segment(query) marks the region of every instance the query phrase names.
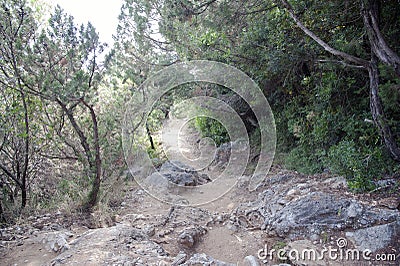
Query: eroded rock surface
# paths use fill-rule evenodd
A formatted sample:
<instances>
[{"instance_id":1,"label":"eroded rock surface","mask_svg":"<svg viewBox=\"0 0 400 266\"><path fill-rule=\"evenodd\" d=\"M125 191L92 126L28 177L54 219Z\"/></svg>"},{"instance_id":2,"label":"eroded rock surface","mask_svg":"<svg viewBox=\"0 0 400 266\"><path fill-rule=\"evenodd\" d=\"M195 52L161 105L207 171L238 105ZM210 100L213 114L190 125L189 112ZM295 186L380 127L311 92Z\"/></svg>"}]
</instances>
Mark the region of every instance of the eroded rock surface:
<instances>
[{"instance_id":1,"label":"eroded rock surface","mask_svg":"<svg viewBox=\"0 0 400 266\"><path fill-rule=\"evenodd\" d=\"M345 243L344 248L364 250L369 249L373 254L394 253L399 257L400 251L400 215L396 207L396 193L375 200L348 192L346 180L340 177L318 176L306 176L287 171L281 171L270 176L253 193L247 190L248 177L240 177L237 187L228 195L205 206L196 207L167 205L152 198L139 188L126 188L126 196L119 206L114 223L107 227L91 229L75 225L69 226L62 223L61 215L46 214L36 219L30 218L27 225L20 225L1 230L1 260L4 265L192 265L283 265L356 265L368 265L366 261L354 261L350 262L334 261L325 258L321 261L287 259L284 263L277 258L260 257L258 251L267 245L271 249L283 249L286 255L293 249L302 250L313 249L320 253L325 247L338 248L338 241ZM160 170L171 173L178 172L177 180L193 181L200 177L190 169L179 171L174 169L174 165L167 164ZM385 265L398 265L398 261L388 261Z\"/></svg>"},{"instance_id":2,"label":"eroded rock surface","mask_svg":"<svg viewBox=\"0 0 400 266\"><path fill-rule=\"evenodd\" d=\"M211 179L205 174L200 174L192 167L184 164L178 161L167 161L162 165L160 169L152 174L144 180L145 184L163 191L167 192L170 186L169 182L176 184L180 186L197 186L202 185L211 181Z\"/></svg>"}]
</instances>

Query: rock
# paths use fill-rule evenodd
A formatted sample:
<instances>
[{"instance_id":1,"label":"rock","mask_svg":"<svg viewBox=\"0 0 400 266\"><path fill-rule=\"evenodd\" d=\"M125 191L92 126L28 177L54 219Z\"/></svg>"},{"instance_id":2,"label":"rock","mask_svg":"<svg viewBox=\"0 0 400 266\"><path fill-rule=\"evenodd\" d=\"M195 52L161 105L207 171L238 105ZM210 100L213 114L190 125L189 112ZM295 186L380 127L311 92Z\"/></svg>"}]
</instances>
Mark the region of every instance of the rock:
<instances>
[{"instance_id":1,"label":"rock","mask_svg":"<svg viewBox=\"0 0 400 266\"><path fill-rule=\"evenodd\" d=\"M148 237L151 237L155 235L155 227L151 225L147 225L146 227L145 225L144 232Z\"/></svg>"},{"instance_id":2,"label":"rock","mask_svg":"<svg viewBox=\"0 0 400 266\"><path fill-rule=\"evenodd\" d=\"M185 266L194 265L203 265L222 266L235 266L235 264L233 264L217 260L216 260L209 256L203 253L204 254L200 254L196 253L191 258L181 265Z\"/></svg>"},{"instance_id":3,"label":"rock","mask_svg":"<svg viewBox=\"0 0 400 266\"><path fill-rule=\"evenodd\" d=\"M389 209L397 209L400 205L400 197L388 197L390 198L385 198L378 201L378 205L385 207Z\"/></svg>"},{"instance_id":4,"label":"rock","mask_svg":"<svg viewBox=\"0 0 400 266\"><path fill-rule=\"evenodd\" d=\"M186 253L181 251L174 259L174 260L171 265L172 266L177 266L183 264L187 259L187 255Z\"/></svg>"},{"instance_id":5,"label":"rock","mask_svg":"<svg viewBox=\"0 0 400 266\"><path fill-rule=\"evenodd\" d=\"M182 245L187 248L191 248L195 246L195 244L199 241L202 236L206 234L207 230L203 227L199 226L195 226L193 227L186 228L179 234L178 243Z\"/></svg>"},{"instance_id":6,"label":"rock","mask_svg":"<svg viewBox=\"0 0 400 266\"><path fill-rule=\"evenodd\" d=\"M363 209L357 204L353 202L352 202L348 208L347 209L347 216L350 218L354 218L358 216L362 213Z\"/></svg>"},{"instance_id":7,"label":"rock","mask_svg":"<svg viewBox=\"0 0 400 266\"><path fill-rule=\"evenodd\" d=\"M134 228L130 231L129 236L129 238L135 241L142 241L147 239L149 235L143 230L138 229Z\"/></svg>"},{"instance_id":8,"label":"rock","mask_svg":"<svg viewBox=\"0 0 400 266\"><path fill-rule=\"evenodd\" d=\"M353 232L347 232L346 235L356 247L356 248L360 250L364 250L368 249L374 252L384 248L390 244L394 238L400 236L400 218L398 221L387 224L369 227L364 229L360 229Z\"/></svg>"},{"instance_id":9,"label":"rock","mask_svg":"<svg viewBox=\"0 0 400 266\"><path fill-rule=\"evenodd\" d=\"M284 207L277 210L276 204L267 203L263 210L272 210L272 215L267 216L264 212L266 226L271 230L276 231L279 236L286 236L291 230L306 231L313 229L324 228L342 230L346 228L360 228L370 226L376 222L393 221L400 215L396 212L384 211L383 210L377 211L353 200L320 192L313 192L301 198L287 203ZM280 199L276 200L279 204Z\"/></svg>"},{"instance_id":10,"label":"rock","mask_svg":"<svg viewBox=\"0 0 400 266\"><path fill-rule=\"evenodd\" d=\"M231 142L227 143L225 143L219 146L215 153L214 163L220 166L225 164L229 162L229 160L231 152Z\"/></svg>"},{"instance_id":11,"label":"rock","mask_svg":"<svg viewBox=\"0 0 400 266\"><path fill-rule=\"evenodd\" d=\"M154 172L154 173L147 177L144 181L145 184L156 189L162 193L166 191L167 190L169 186L169 182L168 181L163 175L158 172Z\"/></svg>"},{"instance_id":12,"label":"rock","mask_svg":"<svg viewBox=\"0 0 400 266\"><path fill-rule=\"evenodd\" d=\"M245 141L240 139L226 143L223 144L219 146L215 153L213 164L220 167L225 166L230 160L234 162L235 158L231 158L231 154L234 154L240 152L244 152L249 148Z\"/></svg>"},{"instance_id":13,"label":"rock","mask_svg":"<svg viewBox=\"0 0 400 266\"><path fill-rule=\"evenodd\" d=\"M326 227L335 227L338 225L346 224L350 218L354 218L354 216L350 217L348 214L348 209L351 204L350 200L338 199L332 195L328 195L323 193L316 192L308 195L298 200L287 203L284 207L275 213L275 215L266 218L265 223L270 226L270 228L274 230L281 236L286 235L288 231L295 229L299 229L307 227L315 227L319 225ZM353 207L349 210L352 216L354 213L353 209L357 207Z\"/></svg>"},{"instance_id":14,"label":"rock","mask_svg":"<svg viewBox=\"0 0 400 266\"><path fill-rule=\"evenodd\" d=\"M332 188L336 189L341 188L347 188L347 181L345 177L339 176L337 177L333 177L326 179L323 183L327 185Z\"/></svg>"},{"instance_id":15,"label":"rock","mask_svg":"<svg viewBox=\"0 0 400 266\"><path fill-rule=\"evenodd\" d=\"M154 173L145 179L145 183L151 186L165 189L169 187L169 182L182 186L196 186L204 184L210 182L211 180L207 175L203 174L200 175L195 169L178 161L166 161L161 167L159 171Z\"/></svg>"},{"instance_id":16,"label":"rock","mask_svg":"<svg viewBox=\"0 0 400 266\"><path fill-rule=\"evenodd\" d=\"M70 233L58 232L53 232L49 233L45 233L41 238L41 242L45 245L47 249L56 252L64 252L64 251L69 249L71 247L70 246L67 240L70 235Z\"/></svg>"},{"instance_id":17,"label":"rock","mask_svg":"<svg viewBox=\"0 0 400 266\"><path fill-rule=\"evenodd\" d=\"M374 181L373 183L374 183L376 187L380 188L384 188L388 186L396 185L397 183L396 179L392 178L388 179L386 179Z\"/></svg>"},{"instance_id":18,"label":"rock","mask_svg":"<svg viewBox=\"0 0 400 266\"><path fill-rule=\"evenodd\" d=\"M280 173L266 179L258 188L267 188L258 195L258 199L252 202L242 203L230 217L232 227L249 229L250 214L257 213L262 221L260 227L269 236L280 236L288 243L303 239L315 244L330 244L336 247L336 239L346 234L356 247L363 249L377 250L396 246L395 242L400 232L400 212L394 208L396 204L395 199L385 198L385 204L377 204L356 200L344 185L344 178L334 178L320 179L313 177L302 176L294 173ZM323 235L329 235L335 239L328 239ZM244 219L242 224L240 218Z\"/></svg>"},{"instance_id":19,"label":"rock","mask_svg":"<svg viewBox=\"0 0 400 266\"><path fill-rule=\"evenodd\" d=\"M132 226L124 224L116 224L118 225L106 228L91 229L87 231L73 241L69 243L70 249L62 253L53 260L53 265L117 265L158 265L159 262L169 260L167 253L162 246L149 239L145 229L132 228Z\"/></svg>"},{"instance_id":20,"label":"rock","mask_svg":"<svg viewBox=\"0 0 400 266\"><path fill-rule=\"evenodd\" d=\"M243 265L250 266L260 266L260 265L256 257L252 256L247 256L244 258Z\"/></svg>"}]
</instances>

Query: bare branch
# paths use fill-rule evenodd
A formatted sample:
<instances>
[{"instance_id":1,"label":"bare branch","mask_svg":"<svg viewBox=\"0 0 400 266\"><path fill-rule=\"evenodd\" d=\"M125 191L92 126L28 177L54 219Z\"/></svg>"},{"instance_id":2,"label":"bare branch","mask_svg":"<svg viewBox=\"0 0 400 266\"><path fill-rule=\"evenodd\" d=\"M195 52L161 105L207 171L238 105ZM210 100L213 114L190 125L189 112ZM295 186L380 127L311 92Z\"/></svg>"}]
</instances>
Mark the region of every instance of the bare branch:
<instances>
[{"instance_id":1,"label":"bare branch","mask_svg":"<svg viewBox=\"0 0 400 266\"><path fill-rule=\"evenodd\" d=\"M217 1L218 0L211 0L209 1L204 3L196 7L195 10L197 10L204 9L200 11L193 12L194 15L199 15L205 12L211 4Z\"/></svg>"},{"instance_id":2,"label":"bare branch","mask_svg":"<svg viewBox=\"0 0 400 266\"><path fill-rule=\"evenodd\" d=\"M350 62L361 66L366 69L369 67L369 61L354 56L338 50L332 47L320 38L313 32L304 25L296 15L292 7L288 2L287 0L281 0L282 3L289 13L290 15L296 23L296 24L301 30L315 41L327 51L333 55L338 56Z\"/></svg>"},{"instance_id":3,"label":"bare branch","mask_svg":"<svg viewBox=\"0 0 400 266\"><path fill-rule=\"evenodd\" d=\"M362 13L364 21L364 24L366 28L371 45L372 49L374 53L380 60L386 64L394 67L400 77L400 58L389 46L385 40L379 28L377 14L379 10L372 10L375 8L372 6L366 7L362 0Z\"/></svg>"},{"instance_id":4,"label":"bare branch","mask_svg":"<svg viewBox=\"0 0 400 266\"><path fill-rule=\"evenodd\" d=\"M366 69L364 68L366 67L362 66L349 64L343 61L337 60L329 60L319 59L321 60L316 60L316 62L325 63L333 63L340 64L347 67L362 69Z\"/></svg>"},{"instance_id":5,"label":"bare branch","mask_svg":"<svg viewBox=\"0 0 400 266\"><path fill-rule=\"evenodd\" d=\"M22 187L22 183L15 177L16 176L12 174L4 165L0 164L0 169L3 170L4 173L10 178L20 187Z\"/></svg>"},{"instance_id":6,"label":"bare branch","mask_svg":"<svg viewBox=\"0 0 400 266\"><path fill-rule=\"evenodd\" d=\"M78 157L72 156L64 156L52 155L41 153L39 155L45 158L50 159L67 160L78 160Z\"/></svg>"}]
</instances>

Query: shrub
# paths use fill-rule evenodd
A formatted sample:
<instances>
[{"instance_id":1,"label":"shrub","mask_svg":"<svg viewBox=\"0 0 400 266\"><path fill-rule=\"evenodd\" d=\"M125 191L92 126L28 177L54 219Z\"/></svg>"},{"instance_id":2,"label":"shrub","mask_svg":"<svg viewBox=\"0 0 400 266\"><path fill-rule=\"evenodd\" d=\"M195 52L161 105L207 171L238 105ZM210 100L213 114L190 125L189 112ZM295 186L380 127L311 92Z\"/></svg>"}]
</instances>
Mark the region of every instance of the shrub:
<instances>
[{"instance_id":1,"label":"shrub","mask_svg":"<svg viewBox=\"0 0 400 266\"><path fill-rule=\"evenodd\" d=\"M385 150L379 147L375 147L371 148L364 146L357 148L357 144L353 141L344 140L330 148L326 162L332 173L345 176L349 179L348 186L352 189L359 192L373 190L375 186L372 180L377 179L386 174L394 171L395 167L390 157Z\"/></svg>"},{"instance_id":2,"label":"shrub","mask_svg":"<svg viewBox=\"0 0 400 266\"><path fill-rule=\"evenodd\" d=\"M208 137L212 139L216 144L218 147L222 144L230 141L229 135L224 126L218 121L214 119L207 117L200 116L195 118L195 126L200 132L203 138L204 137Z\"/></svg>"}]
</instances>

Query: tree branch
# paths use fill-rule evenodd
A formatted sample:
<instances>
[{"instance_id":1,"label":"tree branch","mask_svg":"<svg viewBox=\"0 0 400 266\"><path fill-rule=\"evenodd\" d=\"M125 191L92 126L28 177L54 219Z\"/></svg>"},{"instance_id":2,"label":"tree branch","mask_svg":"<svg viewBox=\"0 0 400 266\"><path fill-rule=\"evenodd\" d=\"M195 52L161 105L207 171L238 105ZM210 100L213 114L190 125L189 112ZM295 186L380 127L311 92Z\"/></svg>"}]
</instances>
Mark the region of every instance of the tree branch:
<instances>
[{"instance_id":1,"label":"tree branch","mask_svg":"<svg viewBox=\"0 0 400 266\"><path fill-rule=\"evenodd\" d=\"M316 62L325 63L333 63L340 64L346 67L356 68L361 69L359 68L364 69L366 68L363 66L349 64L343 61L337 60L329 60L319 59L321 60L316 60Z\"/></svg>"},{"instance_id":2,"label":"tree branch","mask_svg":"<svg viewBox=\"0 0 400 266\"><path fill-rule=\"evenodd\" d=\"M20 188L22 187L22 183L15 177L16 176L12 174L4 165L0 164L0 169L4 171L3 172L15 182Z\"/></svg>"},{"instance_id":3,"label":"tree branch","mask_svg":"<svg viewBox=\"0 0 400 266\"><path fill-rule=\"evenodd\" d=\"M74 160L74 161L78 160L78 157L70 156L65 156L51 155L43 153L40 153L39 155L45 158L49 159L66 160Z\"/></svg>"},{"instance_id":4,"label":"tree branch","mask_svg":"<svg viewBox=\"0 0 400 266\"><path fill-rule=\"evenodd\" d=\"M296 15L292 7L288 2L287 0L281 0L282 3L289 13L289 14L295 22L298 27L307 35L313 39L315 41L328 52L332 54L333 55L340 57L350 62L358 65L363 68L367 69L369 66L369 61L354 56L338 50L332 47L320 38L313 32L304 25Z\"/></svg>"},{"instance_id":5,"label":"tree branch","mask_svg":"<svg viewBox=\"0 0 400 266\"><path fill-rule=\"evenodd\" d=\"M218 0L211 0L209 1L204 3L195 8L196 12L194 10L193 13L195 15L199 15L205 12L211 4L217 1ZM202 9L203 7L203 10L199 11L198 10Z\"/></svg>"},{"instance_id":6,"label":"tree branch","mask_svg":"<svg viewBox=\"0 0 400 266\"><path fill-rule=\"evenodd\" d=\"M90 168L93 169L93 162L92 155L89 144L85 135L76 121L74 116L73 115L72 110L68 109L66 105L60 100L56 98L56 101L60 106L62 109L66 114L73 128L77 134L80 140L81 145L83 148Z\"/></svg>"},{"instance_id":7,"label":"tree branch","mask_svg":"<svg viewBox=\"0 0 400 266\"><path fill-rule=\"evenodd\" d=\"M374 3L372 3L366 8L364 1L362 1L362 13L364 22L368 35L371 45L372 49L374 53L382 62L395 68L397 75L400 76L400 58L389 46L386 42L379 28L377 15L379 11L376 6L370 6Z\"/></svg>"}]
</instances>

